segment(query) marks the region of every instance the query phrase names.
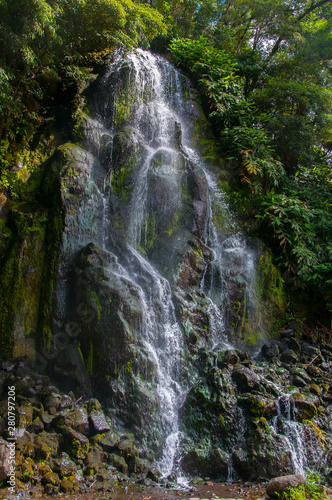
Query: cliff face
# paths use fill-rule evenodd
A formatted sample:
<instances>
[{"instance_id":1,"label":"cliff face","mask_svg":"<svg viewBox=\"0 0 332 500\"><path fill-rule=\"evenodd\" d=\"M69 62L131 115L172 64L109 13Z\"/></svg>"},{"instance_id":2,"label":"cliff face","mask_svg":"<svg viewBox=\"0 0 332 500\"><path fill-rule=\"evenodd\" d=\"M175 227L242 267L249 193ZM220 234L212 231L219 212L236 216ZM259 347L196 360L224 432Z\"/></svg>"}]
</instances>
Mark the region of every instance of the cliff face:
<instances>
[{"instance_id":1,"label":"cliff face","mask_svg":"<svg viewBox=\"0 0 332 500\"><path fill-rule=\"evenodd\" d=\"M294 337L296 331L292 329L287 340L274 344L266 344L261 355L261 365L255 367L249 351L255 352L270 337L281 320L285 305L282 280L269 255L257 242L248 243L235 217L230 211L220 186L225 184L225 172L203 159L211 142L207 126L190 83L165 60L142 51L124 56L119 53L110 66L86 91L86 106L79 119L79 143L62 145L51 159L46 162L34 186L39 195L33 206L11 204L7 209L7 244L3 246L2 267L2 336L4 350L17 356L27 354L35 365L59 380L64 390L78 390L86 395L96 395L104 402L114 426L119 432L133 432L140 443L156 452L158 466L165 476L181 466L186 471L224 478L236 472L245 478L254 475L264 466L264 477L307 468L316 456L298 464L294 460L306 453L288 438L290 425L294 426L296 438L305 447L305 431L316 446L315 427L302 422L316 417L320 401L312 401L307 380L299 397L284 393L283 385L290 385L293 375L288 365L298 363L306 352ZM278 365L277 372L267 364L267 359ZM275 458L265 467L267 456ZM323 419L320 426L325 429L328 421Z\"/></svg>"}]
</instances>

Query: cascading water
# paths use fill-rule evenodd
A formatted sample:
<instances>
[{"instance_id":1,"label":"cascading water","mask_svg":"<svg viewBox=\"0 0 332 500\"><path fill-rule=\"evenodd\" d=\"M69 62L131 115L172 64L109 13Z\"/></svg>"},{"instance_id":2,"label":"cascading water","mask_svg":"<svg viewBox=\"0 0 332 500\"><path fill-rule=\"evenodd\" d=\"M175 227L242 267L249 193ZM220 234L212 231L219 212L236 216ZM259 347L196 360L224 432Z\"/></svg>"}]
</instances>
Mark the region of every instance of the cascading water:
<instances>
[{"instance_id":1,"label":"cascading water","mask_svg":"<svg viewBox=\"0 0 332 500\"><path fill-rule=\"evenodd\" d=\"M246 324L253 320L258 331L255 253L248 245L218 186L216 173L205 165L194 142L195 124L202 117L186 80L165 59L140 50L125 56L119 52L105 75L97 82L91 97L91 117L85 117L85 146L90 151L76 150L85 179L76 211L68 210L64 250L69 271L59 281L59 297L63 305L66 282L74 271L76 281L71 288L77 296L70 319L85 321L80 301L91 304L96 308L96 322L88 322L80 338L83 353L90 363L95 354L98 363L105 356L95 384L106 392L122 431L128 429L137 433L144 444L151 447L157 455L157 464L164 476L181 469L183 450L199 431L189 436L188 420L193 419L195 430L200 424L188 402L194 393L217 408L216 434L227 450L227 468L229 481L233 475L233 453L245 444L246 418L235 397L231 372L219 369L218 356L232 347L230 342L244 334ZM221 386L229 401L221 402ZM222 426L227 424L231 432L223 433ZM207 382L201 391L200 376ZM63 306L62 318L67 314Z\"/></svg>"}]
</instances>

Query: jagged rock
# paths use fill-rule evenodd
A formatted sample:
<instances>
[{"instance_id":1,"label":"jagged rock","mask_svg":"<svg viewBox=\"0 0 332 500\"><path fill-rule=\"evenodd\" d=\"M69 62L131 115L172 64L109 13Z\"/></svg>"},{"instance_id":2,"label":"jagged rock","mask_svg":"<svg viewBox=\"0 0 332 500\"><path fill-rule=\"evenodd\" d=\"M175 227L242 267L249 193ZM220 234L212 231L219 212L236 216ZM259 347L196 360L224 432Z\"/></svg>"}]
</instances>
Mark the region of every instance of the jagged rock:
<instances>
[{"instance_id":1,"label":"jagged rock","mask_svg":"<svg viewBox=\"0 0 332 500\"><path fill-rule=\"evenodd\" d=\"M99 467L103 461L103 452L95 448L93 449L92 449L88 452L84 462L85 464L85 473L86 475L90 475L94 474L98 471Z\"/></svg>"},{"instance_id":2,"label":"jagged rock","mask_svg":"<svg viewBox=\"0 0 332 500\"><path fill-rule=\"evenodd\" d=\"M64 452L62 452L61 457L59 461L59 466L58 466L60 477L65 478L63 477L71 476L75 474L77 470L77 466L73 460L71 460L68 454Z\"/></svg>"},{"instance_id":3,"label":"jagged rock","mask_svg":"<svg viewBox=\"0 0 332 500\"><path fill-rule=\"evenodd\" d=\"M93 436L91 440L96 444L100 445L104 451L109 452L113 452L113 451L118 448L115 446L118 441L118 435L112 431L110 431L105 434L97 435Z\"/></svg>"},{"instance_id":4,"label":"jagged rock","mask_svg":"<svg viewBox=\"0 0 332 500\"><path fill-rule=\"evenodd\" d=\"M147 465L144 460L136 456L134 456L129 460L128 465L128 469L130 473L139 474L137 475L146 474L147 472Z\"/></svg>"},{"instance_id":5,"label":"jagged rock","mask_svg":"<svg viewBox=\"0 0 332 500\"><path fill-rule=\"evenodd\" d=\"M297 419L301 421L305 420L309 420L313 418L317 415L317 410L316 406L312 403L308 401L302 400L297 400L299 399L295 400L295 405L297 413Z\"/></svg>"},{"instance_id":6,"label":"jagged rock","mask_svg":"<svg viewBox=\"0 0 332 500\"><path fill-rule=\"evenodd\" d=\"M240 359L238 355L236 350L228 350L224 351L219 351L218 353L217 364L219 368L222 368L227 365L235 365L239 363Z\"/></svg>"},{"instance_id":7,"label":"jagged rock","mask_svg":"<svg viewBox=\"0 0 332 500\"><path fill-rule=\"evenodd\" d=\"M128 471L128 466L126 462L123 457L115 454L109 454L108 459L108 460L118 471L124 473L125 475Z\"/></svg>"},{"instance_id":8,"label":"jagged rock","mask_svg":"<svg viewBox=\"0 0 332 500\"><path fill-rule=\"evenodd\" d=\"M87 413L90 414L93 410L97 411L97 412L101 410L101 405L97 398L93 398L88 401L86 407L87 405Z\"/></svg>"},{"instance_id":9,"label":"jagged rock","mask_svg":"<svg viewBox=\"0 0 332 500\"><path fill-rule=\"evenodd\" d=\"M283 351L281 355L281 361L288 364L295 365L298 361L298 357L296 353L292 350L290 349L286 349L288 350Z\"/></svg>"},{"instance_id":10,"label":"jagged rock","mask_svg":"<svg viewBox=\"0 0 332 500\"><path fill-rule=\"evenodd\" d=\"M282 476L274 478L269 482L266 489L268 496L274 498L278 498L281 494L285 492L287 488L293 488L305 483L306 481L305 477L301 474L296 474L294 475Z\"/></svg>"},{"instance_id":11,"label":"jagged rock","mask_svg":"<svg viewBox=\"0 0 332 500\"><path fill-rule=\"evenodd\" d=\"M312 384L309 389L310 392L318 396L320 396L322 394L322 390L320 388L317 384Z\"/></svg>"},{"instance_id":12,"label":"jagged rock","mask_svg":"<svg viewBox=\"0 0 332 500\"><path fill-rule=\"evenodd\" d=\"M206 454L205 450L201 450L197 448L186 453L181 460L181 467L184 471L193 475L201 475L210 477L214 479L223 480L227 479L228 470L229 454L220 449L214 449L208 454Z\"/></svg>"},{"instance_id":13,"label":"jagged rock","mask_svg":"<svg viewBox=\"0 0 332 500\"><path fill-rule=\"evenodd\" d=\"M150 479L155 482L158 483L161 477L162 477L162 473L155 467L153 467L149 469L147 473L147 478Z\"/></svg>"},{"instance_id":14,"label":"jagged rock","mask_svg":"<svg viewBox=\"0 0 332 500\"><path fill-rule=\"evenodd\" d=\"M61 395L55 392L53 392L47 396L44 401L44 406L46 410L49 414L54 415L57 411L59 408L61 404Z\"/></svg>"},{"instance_id":15,"label":"jagged rock","mask_svg":"<svg viewBox=\"0 0 332 500\"><path fill-rule=\"evenodd\" d=\"M306 372L303 368L300 368L296 366L292 368L291 367L290 374L291 372L294 376L298 376L306 382L306 385L311 384L312 382L311 378Z\"/></svg>"},{"instance_id":16,"label":"jagged rock","mask_svg":"<svg viewBox=\"0 0 332 500\"><path fill-rule=\"evenodd\" d=\"M264 417L269 418L276 413L276 405L275 401L274 401L269 398L264 397L260 395L254 395L250 394L250 395L239 398L238 400L241 406L245 407L250 414L255 417Z\"/></svg>"},{"instance_id":17,"label":"jagged rock","mask_svg":"<svg viewBox=\"0 0 332 500\"><path fill-rule=\"evenodd\" d=\"M102 411L97 411L93 410L90 414L89 416L89 420L91 424L93 429L93 433L98 434L104 433L110 431L110 426L107 422L105 416Z\"/></svg>"},{"instance_id":18,"label":"jagged rock","mask_svg":"<svg viewBox=\"0 0 332 500\"><path fill-rule=\"evenodd\" d=\"M74 430L86 436L88 436L90 432L89 421L85 409L81 408L76 408L75 410L69 413L65 414L65 425L69 426Z\"/></svg>"},{"instance_id":19,"label":"jagged rock","mask_svg":"<svg viewBox=\"0 0 332 500\"><path fill-rule=\"evenodd\" d=\"M34 461L29 457L28 456L20 466L18 463L18 472L17 476L20 481L24 482L28 482L32 480L35 476L37 467Z\"/></svg>"},{"instance_id":20,"label":"jagged rock","mask_svg":"<svg viewBox=\"0 0 332 500\"><path fill-rule=\"evenodd\" d=\"M125 438L126 439L121 439L116 445L116 447L119 452L121 456L125 457L126 460L133 456L137 456L138 458L139 452L135 446L135 443L133 439Z\"/></svg>"},{"instance_id":21,"label":"jagged rock","mask_svg":"<svg viewBox=\"0 0 332 500\"><path fill-rule=\"evenodd\" d=\"M89 441L87 437L80 433L74 430L69 427L63 427L62 432L64 439L64 445L66 449L70 456L79 459L85 459L89 449Z\"/></svg>"},{"instance_id":22,"label":"jagged rock","mask_svg":"<svg viewBox=\"0 0 332 500\"><path fill-rule=\"evenodd\" d=\"M34 444L36 456L37 456L41 459L46 460L50 457L58 456L60 445L60 435L53 433L48 433L43 430L34 440Z\"/></svg>"},{"instance_id":23,"label":"jagged rock","mask_svg":"<svg viewBox=\"0 0 332 500\"><path fill-rule=\"evenodd\" d=\"M259 379L257 375L253 371L246 367L237 366L239 367L235 367L232 373L232 378L236 383L238 387L241 392L249 392L259 387Z\"/></svg>"},{"instance_id":24,"label":"jagged rock","mask_svg":"<svg viewBox=\"0 0 332 500\"><path fill-rule=\"evenodd\" d=\"M307 384L305 380L303 380L303 378L297 375L295 375L292 380L292 385L296 386L297 387L303 388L307 386Z\"/></svg>"},{"instance_id":25,"label":"jagged rock","mask_svg":"<svg viewBox=\"0 0 332 500\"><path fill-rule=\"evenodd\" d=\"M36 417L38 418L34 419L30 426L28 428L29 432L31 432L37 434L41 433L44 429L45 427L40 417Z\"/></svg>"},{"instance_id":26,"label":"jagged rock","mask_svg":"<svg viewBox=\"0 0 332 500\"><path fill-rule=\"evenodd\" d=\"M68 409L72 410L73 408L74 403L72 399L69 395L64 394L63 396L62 394L60 406L61 410Z\"/></svg>"},{"instance_id":27,"label":"jagged rock","mask_svg":"<svg viewBox=\"0 0 332 500\"><path fill-rule=\"evenodd\" d=\"M261 349L261 352L263 356L270 360L275 359L273 358L278 358L280 353L279 347L280 343L277 341L273 341L268 344L264 344Z\"/></svg>"},{"instance_id":28,"label":"jagged rock","mask_svg":"<svg viewBox=\"0 0 332 500\"><path fill-rule=\"evenodd\" d=\"M52 428L53 424L53 420L54 420L58 417L55 415L49 415L49 414L45 412L42 416L41 419L44 425L46 430L50 430Z\"/></svg>"},{"instance_id":29,"label":"jagged rock","mask_svg":"<svg viewBox=\"0 0 332 500\"><path fill-rule=\"evenodd\" d=\"M73 491L77 491L79 488L79 484L76 478L74 477L68 477L70 478L65 478L61 479L60 488L60 490L64 492L64 493L68 493Z\"/></svg>"},{"instance_id":30,"label":"jagged rock","mask_svg":"<svg viewBox=\"0 0 332 500\"><path fill-rule=\"evenodd\" d=\"M54 486L59 486L60 484L60 479L58 475L56 473L52 472L47 472L43 475L42 480L42 485L43 483L45 485L50 484Z\"/></svg>"}]
</instances>

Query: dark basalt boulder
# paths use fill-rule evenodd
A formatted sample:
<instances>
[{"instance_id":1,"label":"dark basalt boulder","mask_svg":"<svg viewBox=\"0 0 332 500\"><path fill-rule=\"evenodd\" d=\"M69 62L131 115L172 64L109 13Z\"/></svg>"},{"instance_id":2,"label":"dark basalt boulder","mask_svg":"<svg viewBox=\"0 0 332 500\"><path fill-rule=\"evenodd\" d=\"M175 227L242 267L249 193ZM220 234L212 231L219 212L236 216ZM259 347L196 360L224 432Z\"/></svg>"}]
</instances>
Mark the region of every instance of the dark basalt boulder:
<instances>
[{"instance_id":1,"label":"dark basalt boulder","mask_svg":"<svg viewBox=\"0 0 332 500\"><path fill-rule=\"evenodd\" d=\"M181 467L185 473L187 473L193 476L204 476L216 480L226 480L227 478L230 455L221 449L213 449L208 454L203 450L197 448L186 453L181 460Z\"/></svg>"},{"instance_id":2,"label":"dark basalt boulder","mask_svg":"<svg viewBox=\"0 0 332 500\"><path fill-rule=\"evenodd\" d=\"M241 392L249 392L259 387L259 378L255 372L244 366L239 365L234 367L232 374L232 378L236 383L238 387Z\"/></svg>"}]
</instances>

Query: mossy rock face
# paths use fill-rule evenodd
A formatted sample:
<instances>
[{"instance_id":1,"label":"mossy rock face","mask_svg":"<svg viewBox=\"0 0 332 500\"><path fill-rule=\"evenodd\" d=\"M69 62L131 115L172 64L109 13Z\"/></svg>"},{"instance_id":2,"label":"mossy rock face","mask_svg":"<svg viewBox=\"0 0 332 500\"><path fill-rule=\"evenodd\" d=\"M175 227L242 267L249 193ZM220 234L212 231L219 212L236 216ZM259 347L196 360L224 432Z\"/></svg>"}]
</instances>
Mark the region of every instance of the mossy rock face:
<instances>
[{"instance_id":1,"label":"mossy rock face","mask_svg":"<svg viewBox=\"0 0 332 500\"><path fill-rule=\"evenodd\" d=\"M77 340L81 343L79 349L84 364L89 373L93 393L102 399L111 398L117 414L128 426L135 425L145 433L151 425L156 425L151 416L160 407L153 376L155 368L153 362L144 350L144 346L138 344L143 313L139 288L121 276L121 272L116 258L109 253L101 250L93 244L89 244L81 250L76 260L76 265L71 276L72 302L68 320L78 326ZM104 425L103 432L107 430Z\"/></svg>"},{"instance_id":2,"label":"mossy rock face","mask_svg":"<svg viewBox=\"0 0 332 500\"><path fill-rule=\"evenodd\" d=\"M236 262L230 263L232 270L226 284L228 300L226 316L226 328L232 332L230 336L234 344L241 347L254 347L269 337L273 337L282 324L286 307L287 299L283 280L279 271L273 264L271 253L260 243L253 241L251 251L253 258L253 264L255 271L255 283L248 293L246 286L246 278ZM270 349L269 357L278 356L278 353Z\"/></svg>"},{"instance_id":3,"label":"mossy rock face","mask_svg":"<svg viewBox=\"0 0 332 500\"><path fill-rule=\"evenodd\" d=\"M88 417L86 411L82 408L76 408L75 410L66 414L65 419L65 424L69 426L74 430L89 437L90 432L89 423Z\"/></svg>"},{"instance_id":4,"label":"mossy rock face","mask_svg":"<svg viewBox=\"0 0 332 500\"><path fill-rule=\"evenodd\" d=\"M228 475L229 454L220 449L213 449L207 452L205 449L201 449L198 447L193 447L193 449L186 452L181 460L181 467L185 473L187 473L193 476L206 476L218 481L226 480Z\"/></svg>"},{"instance_id":5,"label":"mossy rock face","mask_svg":"<svg viewBox=\"0 0 332 500\"><path fill-rule=\"evenodd\" d=\"M293 468L290 451L285 450L283 441L281 437L271 432L271 429L264 430L264 425L252 431L246 440L246 444L244 448L235 450L232 455L233 463L236 472L244 479L250 478L254 480L260 477L271 478L291 473Z\"/></svg>"},{"instance_id":6,"label":"mossy rock face","mask_svg":"<svg viewBox=\"0 0 332 500\"><path fill-rule=\"evenodd\" d=\"M78 490L79 488L79 484L76 478L77 477L71 476L73 477L66 478L62 478L61 481L60 486L60 490L65 493L68 493L74 491L74 492Z\"/></svg>"},{"instance_id":7,"label":"mossy rock face","mask_svg":"<svg viewBox=\"0 0 332 500\"><path fill-rule=\"evenodd\" d=\"M17 474L17 478L24 483L29 482L31 481L36 473L36 465L34 461L29 457L28 456L18 468Z\"/></svg>"},{"instance_id":8,"label":"mossy rock face","mask_svg":"<svg viewBox=\"0 0 332 500\"><path fill-rule=\"evenodd\" d=\"M272 415L276 414L276 409L275 402L272 398L270 399L262 396L249 394L250 395L239 398L239 402L241 406L245 407L251 416L259 418L263 417L266 418L271 418Z\"/></svg>"},{"instance_id":9,"label":"mossy rock face","mask_svg":"<svg viewBox=\"0 0 332 500\"><path fill-rule=\"evenodd\" d=\"M109 454L108 459L111 464L120 472L121 472L125 474L128 472L128 466L126 462L123 457L120 456L113 453L114 454Z\"/></svg>"},{"instance_id":10,"label":"mossy rock face","mask_svg":"<svg viewBox=\"0 0 332 500\"><path fill-rule=\"evenodd\" d=\"M236 383L238 387L241 392L249 392L259 387L259 379L257 375L251 370L243 366L239 365L234 368L234 370L232 373L232 378Z\"/></svg>"},{"instance_id":11,"label":"mossy rock face","mask_svg":"<svg viewBox=\"0 0 332 500\"><path fill-rule=\"evenodd\" d=\"M48 433L43 431L36 437L34 441L35 451L36 456L39 456L40 459L47 459L51 457L55 457L58 456L60 449L60 445L62 441L61 436L55 433Z\"/></svg>"}]
</instances>

